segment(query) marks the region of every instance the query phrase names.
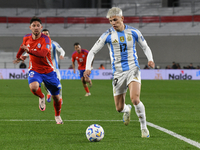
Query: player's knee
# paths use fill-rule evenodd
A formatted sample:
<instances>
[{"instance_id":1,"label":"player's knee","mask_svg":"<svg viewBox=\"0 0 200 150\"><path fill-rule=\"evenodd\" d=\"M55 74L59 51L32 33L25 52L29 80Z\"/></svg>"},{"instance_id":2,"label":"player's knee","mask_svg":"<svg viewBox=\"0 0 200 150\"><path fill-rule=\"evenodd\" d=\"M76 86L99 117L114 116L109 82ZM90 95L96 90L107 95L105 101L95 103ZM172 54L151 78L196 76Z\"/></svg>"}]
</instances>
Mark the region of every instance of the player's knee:
<instances>
[{"instance_id":1,"label":"player's knee","mask_svg":"<svg viewBox=\"0 0 200 150\"><path fill-rule=\"evenodd\" d=\"M136 94L136 95L130 97L131 100L134 105L136 105L140 102L139 95Z\"/></svg>"},{"instance_id":2,"label":"player's knee","mask_svg":"<svg viewBox=\"0 0 200 150\"><path fill-rule=\"evenodd\" d=\"M53 100L57 102L60 100L60 96L58 95L52 95Z\"/></svg>"},{"instance_id":3,"label":"player's knee","mask_svg":"<svg viewBox=\"0 0 200 150\"><path fill-rule=\"evenodd\" d=\"M32 92L36 92L37 91L39 87L35 86L31 86L30 89Z\"/></svg>"},{"instance_id":4,"label":"player's knee","mask_svg":"<svg viewBox=\"0 0 200 150\"><path fill-rule=\"evenodd\" d=\"M37 91L39 87L39 83L38 82L34 82L30 84L29 83L29 87L32 92L36 92Z\"/></svg>"}]
</instances>

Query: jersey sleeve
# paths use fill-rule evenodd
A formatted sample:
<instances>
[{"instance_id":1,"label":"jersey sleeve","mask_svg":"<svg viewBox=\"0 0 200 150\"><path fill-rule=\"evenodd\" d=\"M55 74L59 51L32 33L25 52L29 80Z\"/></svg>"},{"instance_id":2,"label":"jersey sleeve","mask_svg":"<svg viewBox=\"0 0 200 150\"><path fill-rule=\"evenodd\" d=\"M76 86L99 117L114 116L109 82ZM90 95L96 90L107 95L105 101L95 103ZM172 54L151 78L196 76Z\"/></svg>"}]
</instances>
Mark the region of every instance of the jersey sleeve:
<instances>
[{"instance_id":1,"label":"jersey sleeve","mask_svg":"<svg viewBox=\"0 0 200 150\"><path fill-rule=\"evenodd\" d=\"M146 56L148 60L149 61L153 61L153 57L152 52L146 41L140 31L137 31L137 36L138 34L137 39L137 41L140 47L143 49L144 53Z\"/></svg>"},{"instance_id":2,"label":"jersey sleeve","mask_svg":"<svg viewBox=\"0 0 200 150\"><path fill-rule=\"evenodd\" d=\"M95 54L99 52L103 47L106 43L108 35L110 34L106 32L107 33L103 33L101 36L96 42L92 48L89 52L87 57L86 66L86 70L91 70L92 68L92 66L91 68L92 64Z\"/></svg>"},{"instance_id":3,"label":"jersey sleeve","mask_svg":"<svg viewBox=\"0 0 200 150\"><path fill-rule=\"evenodd\" d=\"M54 44L55 46L57 51L61 53L59 54L64 57L65 56L65 52L61 46L56 42L54 40Z\"/></svg>"},{"instance_id":4,"label":"jersey sleeve","mask_svg":"<svg viewBox=\"0 0 200 150\"><path fill-rule=\"evenodd\" d=\"M49 50L43 49L42 50L38 52L33 50L29 50L28 53L29 54L30 54L37 57L45 57L49 52Z\"/></svg>"},{"instance_id":5,"label":"jersey sleeve","mask_svg":"<svg viewBox=\"0 0 200 150\"><path fill-rule=\"evenodd\" d=\"M21 48L21 46L26 44L25 43L26 38L24 36L23 40L22 44L21 44L17 54L16 53L16 58L18 58L19 59L21 55L23 55L25 52L25 50Z\"/></svg>"},{"instance_id":6,"label":"jersey sleeve","mask_svg":"<svg viewBox=\"0 0 200 150\"><path fill-rule=\"evenodd\" d=\"M71 59L73 63L75 60L75 56L73 52L72 57Z\"/></svg>"}]
</instances>

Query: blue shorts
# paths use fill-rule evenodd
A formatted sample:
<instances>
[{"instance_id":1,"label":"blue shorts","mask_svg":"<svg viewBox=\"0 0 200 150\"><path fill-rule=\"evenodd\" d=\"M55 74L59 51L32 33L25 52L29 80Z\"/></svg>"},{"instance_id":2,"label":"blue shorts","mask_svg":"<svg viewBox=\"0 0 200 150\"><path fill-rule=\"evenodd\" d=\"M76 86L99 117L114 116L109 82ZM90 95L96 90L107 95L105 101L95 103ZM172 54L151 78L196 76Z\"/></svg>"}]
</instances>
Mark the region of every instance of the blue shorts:
<instances>
[{"instance_id":1,"label":"blue shorts","mask_svg":"<svg viewBox=\"0 0 200 150\"><path fill-rule=\"evenodd\" d=\"M85 70L79 70L80 76L81 79L83 76L83 74Z\"/></svg>"},{"instance_id":2,"label":"blue shorts","mask_svg":"<svg viewBox=\"0 0 200 150\"><path fill-rule=\"evenodd\" d=\"M59 95L61 87L61 85L59 79L57 77L56 72L53 71L47 74L41 74L35 71L31 70L29 71L28 82L29 84L36 81L38 82L41 87L41 84L43 81L46 87L51 93L51 95Z\"/></svg>"}]
</instances>

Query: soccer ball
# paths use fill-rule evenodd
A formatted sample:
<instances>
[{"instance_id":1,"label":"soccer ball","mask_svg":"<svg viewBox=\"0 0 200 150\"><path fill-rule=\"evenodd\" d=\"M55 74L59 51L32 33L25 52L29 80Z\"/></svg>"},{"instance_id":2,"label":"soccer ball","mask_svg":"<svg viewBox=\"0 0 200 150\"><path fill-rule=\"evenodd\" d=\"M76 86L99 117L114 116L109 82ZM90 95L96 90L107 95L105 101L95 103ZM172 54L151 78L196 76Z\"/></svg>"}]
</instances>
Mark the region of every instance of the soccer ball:
<instances>
[{"instance_id":1,"label":"soccer ball","mask_svg":"<svg viewBox=\"0 0 200 150\"><path fill-rule=\"evenodd\" d=\"M102 140L104 136L104 130L100 125L96 124L93 124L89 126L86 130L86 136L89 141L93 142L97 142Z\"/></svg>"}]
</instances>

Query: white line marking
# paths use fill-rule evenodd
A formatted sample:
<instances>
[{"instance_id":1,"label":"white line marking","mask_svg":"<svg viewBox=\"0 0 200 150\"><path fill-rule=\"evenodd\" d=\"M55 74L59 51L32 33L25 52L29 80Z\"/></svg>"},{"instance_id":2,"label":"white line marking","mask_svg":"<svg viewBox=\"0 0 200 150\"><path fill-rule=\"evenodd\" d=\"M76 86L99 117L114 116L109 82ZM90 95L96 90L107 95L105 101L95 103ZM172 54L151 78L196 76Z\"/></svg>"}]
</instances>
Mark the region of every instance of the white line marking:
<instances>
[{"instance_id":1,"label":"white line marking","mask_svg":"<svg viewBox=\"0 0 200 150\"><path fill-rule=\"evenodd\" d=\"M198 148L200 148L200 143L197 142L187 138L174 132L159 126L149 122L147 122L147 126L148 125L159 130L164 132L181 140L185 141L185 142L190 144Z\"/></svg>"},{"instance_id":2,"label":"white line marking","mask_svg":"<svg viewBox=\"0 0 200 150\"><path fill-rule=\"evenodd\" d=\"M2 121L6 121L10 122L8 121L15 122L15 121L18 122L24 121L31 122L36 122L45 121L43 122L48 121L46 122L50 121L54 121L56 120L51 120L41 119L43 120L35 119L0 119L0 123ZM100 121L105 122L122 122L122 120L64 120L62 121L71 122L80 122L78 121L83 122L97 121L102 122ZM137 121L135 120L130 120L133 121Z\"/></svg>"},{"instance_id":3,"label":"white line marking","mask_svg":"<svg viewBox=\"0 0 200 150\"><path fill-rule=\"evenodd\" d=\"M181 140L198 148L200 148L200 143L197 142L187 138L174 132L159 126L149 122L147 122L147 125L159 130L168 134L177 138ZM46 122L50 121L54 121L56 120L52 120L42 119L43 120L35 119L0 119L0 122L5 121L11 121L15 122L13 121L19 122L23 121L32 122L38 122L42 121ZM71 122L88 122L92 121L101 122L120 122L123 120L64 120L62 121ZM130 120L133 121L138 122L138 120Z\"/></svg>"}]
</instances>

